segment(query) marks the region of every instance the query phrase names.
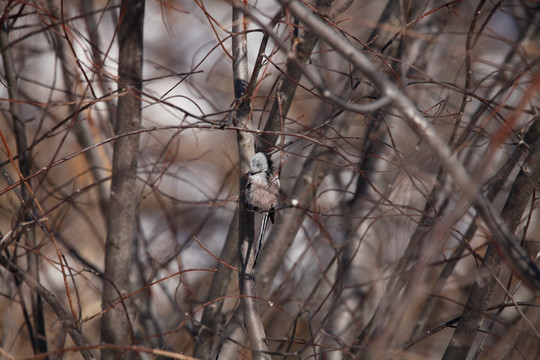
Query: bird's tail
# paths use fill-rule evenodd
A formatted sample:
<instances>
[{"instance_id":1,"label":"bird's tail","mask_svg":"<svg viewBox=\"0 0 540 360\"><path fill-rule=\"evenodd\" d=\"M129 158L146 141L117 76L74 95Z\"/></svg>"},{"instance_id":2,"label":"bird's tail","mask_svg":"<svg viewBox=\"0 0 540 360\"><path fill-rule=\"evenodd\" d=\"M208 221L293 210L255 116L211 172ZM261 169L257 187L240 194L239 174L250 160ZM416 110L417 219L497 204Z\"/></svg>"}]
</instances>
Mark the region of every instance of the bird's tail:
<instances>
[{"instance_id":1,"label":"bird's tail","mask_svg":"<svg viewBox=\"0 0 540 360\"><path fill-rule=\"evenodd\" d=\"M256 252L254 264L254 267L256 263L262 246L262 244L263 238L265 233L268 221L269 216L269 212L265 212L264 215L262 222L259 236L258 245Z\"/></svg>"}]
</instances>

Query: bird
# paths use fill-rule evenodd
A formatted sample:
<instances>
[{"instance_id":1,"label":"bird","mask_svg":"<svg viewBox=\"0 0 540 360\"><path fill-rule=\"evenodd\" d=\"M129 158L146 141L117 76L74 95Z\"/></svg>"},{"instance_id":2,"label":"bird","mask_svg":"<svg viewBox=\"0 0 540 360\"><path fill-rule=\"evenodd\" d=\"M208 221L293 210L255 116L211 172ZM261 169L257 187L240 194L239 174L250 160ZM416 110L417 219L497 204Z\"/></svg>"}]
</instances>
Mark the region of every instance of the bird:
<instances>
[{"instance_id":1,"label":"bird","mask_svg":"<svg viewBox=\"0 0 540 360\"><path fill-rule=\"evenodd\" d=\"M279 204L280 192L280 184L279 175L276 169L273 169L271 161L264 152L259 152L254 155L250 161L250 171L247 180L245 195L246 206L251 210L264 213L259 237L258 246L255 257L256 264L261 247L268 220L269 218L273 224L274 222L275 211Z\"/></svg>"},{"instance_id":2,"label":"bird","mask_svg":"<svg viewBox=\"0 0 540 360\"><path fill-rule=\"evenodd\" d=\"M247 181L245 198L247 207L253 211L269 213L268 214L273 224L274 218L275 210L279 204L280 190L280 185L279 174L274 168L273 170L271 161L265 153L259 152L253 156L250 162L250 170Z\"/></svg>"}]
</instances>

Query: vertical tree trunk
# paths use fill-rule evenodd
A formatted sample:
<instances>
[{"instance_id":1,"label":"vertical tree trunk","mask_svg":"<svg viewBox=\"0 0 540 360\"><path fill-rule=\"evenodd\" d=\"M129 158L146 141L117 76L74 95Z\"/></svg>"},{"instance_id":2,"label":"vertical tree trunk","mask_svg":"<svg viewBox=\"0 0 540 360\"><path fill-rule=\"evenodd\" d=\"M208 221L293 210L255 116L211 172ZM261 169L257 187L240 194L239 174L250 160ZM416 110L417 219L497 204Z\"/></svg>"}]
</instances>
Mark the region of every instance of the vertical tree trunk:
<instances>
[{"instance_id":1,"label":"vertical tree trunk","mask_svg":"<svg viewBox=\"0 0 540 360\"><path fill-rule=\"evenodd\" d=\"M137 204L136 176L139 135L118 138L114 146L112 183L107 220L108 227L105 258L105 278L103 296L103 308L106 309L118 302L120 297L129 293L129 277L131 264L132 244L136 229L135 225ZM119 135L141 128L141 108L140 93L142 86L143 40L144 0L122 0L118 28L119 50L119 80L120 92L125 94L119 97L115 133ZM129 317L124 304L118 304L104 314L101 324L101 337L102 343L125 345L131 343ZM118 351L110 350L102 350L102 359L118 359Z\"/></svg>"},{"instance_id":2,"label":"vertical tree trunk","mask_svg":"<svg viewBox=\"0 0 540 360\"><path fill-rule=\"evenodd\" d=\"M4 24L0 30L0 47L2 50L2 59L7 81L9 98L12 100L9 104L9 112L12 118L14 135L16 140L17 152L19 159L19 173L21 177L28 177L31 173L31 161L28 151L28 143L26 133L26 125L22 117L22 110L19 101L19 92L15 64L11 48L6 45L9 43L8 33L10 29ZM33 322L31 327L29 326L30 322L27 323L30 338L35 352L41 353L47 352L47 336L45 328L45 320L42 300L38 294L30 293L32 318ZM26 186L21 186L22 203L21 210L24 213L23 218L25 222L34 221L34 201L33 196L29 189L33 188L29 178ZM39 282L39 256L33 251L29 251L26 258L28 271L35 281ZM27 246L33 249L36 247L36 237L35 228L33 227L24 233L27 240Z\"/></svg>"},{"instance_id":3,"label":"vertical tree trunk","mask_svg":"<svg viewBox=\"0 0 540 360\"><path fill-rule=\"evenodd\" d=\"M249 132L237 131L237 138L239 157L239 166L241 171L239 185L239 221L238 242L239 282L240 300L244 322L253 353L253 358L257 360L271 358L266 352L268 348L265 341L266 337L258 305L255 299L256 293L254 270L255 254L254 245L254 214L244 207L244 196L245 180L242 176L249 171L249 162L254 153L254 136ZM247 54L247 36L245 30L243 11L238 6L233 6L233 25L232 30L235 35L232 39L233 53L233 70L235 97L240 103L235 115L235 124L239 127L249 129L250 125L249 121L250 105L249 101L241 100L248 83Z\"/></svg>"}]
</instances>

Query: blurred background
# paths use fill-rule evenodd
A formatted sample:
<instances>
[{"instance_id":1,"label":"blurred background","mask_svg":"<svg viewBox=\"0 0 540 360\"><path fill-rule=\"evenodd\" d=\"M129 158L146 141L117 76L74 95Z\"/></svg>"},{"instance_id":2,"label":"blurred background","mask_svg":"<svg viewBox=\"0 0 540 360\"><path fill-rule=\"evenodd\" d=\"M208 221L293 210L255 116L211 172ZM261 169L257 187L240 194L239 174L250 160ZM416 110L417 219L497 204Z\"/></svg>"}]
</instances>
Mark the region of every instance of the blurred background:
<instances>
[{"instance_id":1,"label":"blurred background","mask_svg":"<svg viewBox=\"0 0 540 360\"><path fill-rule=\"evenodd\" d=\"M257 267L258 302L273 358L331 359L364 358L445 359L454 330L466 310L475 279L479 278L491 237L475 210L461 200L461 193L423 139L414 134L391 106L368 114L352 113L322 98L303 72L320 79L326 88L349 102L365 103L380 96L372 84L347 61L274 2L252 0L246 26L250 72L254 68L266 25L277 37L268 39L252 99L251 123L258 146L276 134L278 140L265 147L280 173L283 199L274 224L270 225ZM238 206L239 169L236 130L232 120L235 108L231 51L231 4L225 1L148 0L145 8L141 135L137 169L137 234L134 240L129 296L125 308L140 358L204 358L239 359L252 357L238 306L238 274L232 269L218 297L211 282L221 260L234 267L238 265L221 254ZM126 93L118 90L118 29L120 1L35 1L2 1L2 65L0 69L0 128L1 132L0 223L2 256L38 280L74 318L79 330L94 353L99 354L106 223L111 174L117 99ZM330 25L362 52L411 100L466 167L497 213L502 212L521 172L535 174L540 74L540 6L532 1L409 1L316 1L312 5ZM540 316L536 294L515 274L513 265L497 254L487 271L493 285L483 293L487 303L480 328L471 329L474 338L467 359L534 359L540 357ZM40 306L35 292L10 273L3 262L0 281L0 359L41 358L40 338L51 358L81 359L62 323L47 304ZM514 234L534 261L540 249L534 178L521 202ZM263 131L275 106L279 106L279 132ZM202 319L204 310L214 303L221 307L209 324ZM305 59L300 52L311 38L313 46ZM296 56L304 66L296 70L289 60ZM59 255L68 267L64 278ZM211 325L211 335L201 335Z\"/></svg>"}]
</instances>

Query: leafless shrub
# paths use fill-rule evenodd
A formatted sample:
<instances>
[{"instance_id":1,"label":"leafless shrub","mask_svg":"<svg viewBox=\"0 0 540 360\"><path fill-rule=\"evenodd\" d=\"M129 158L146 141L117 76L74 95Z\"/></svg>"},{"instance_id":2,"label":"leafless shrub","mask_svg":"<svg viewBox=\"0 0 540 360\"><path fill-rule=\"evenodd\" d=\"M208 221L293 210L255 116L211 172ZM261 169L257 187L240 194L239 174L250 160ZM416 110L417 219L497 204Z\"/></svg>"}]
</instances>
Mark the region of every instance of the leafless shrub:
<instances>
[{"instance_id":1,"label":"leafless shrub","mask_svg":"<svg viewBox=\"0 0 540 360\"><path fill-rule=\"evenodd\" d=\"M540 174L538 103L540 83L539 7L532 1L371 2L318 0L308 3L290 0L277 2L75 1L2 2L1 122L0 255L1 358L32 358L311 359L387 358L420 359L534 359L540 357L540 320L537 297L540 286L536 185ZM251 157L258 151L267 152L281 175L282 197L274 224L269 224L259 259L254 263L262 216L243 206L243 188Z\"/></svg>"}]
</instances>

